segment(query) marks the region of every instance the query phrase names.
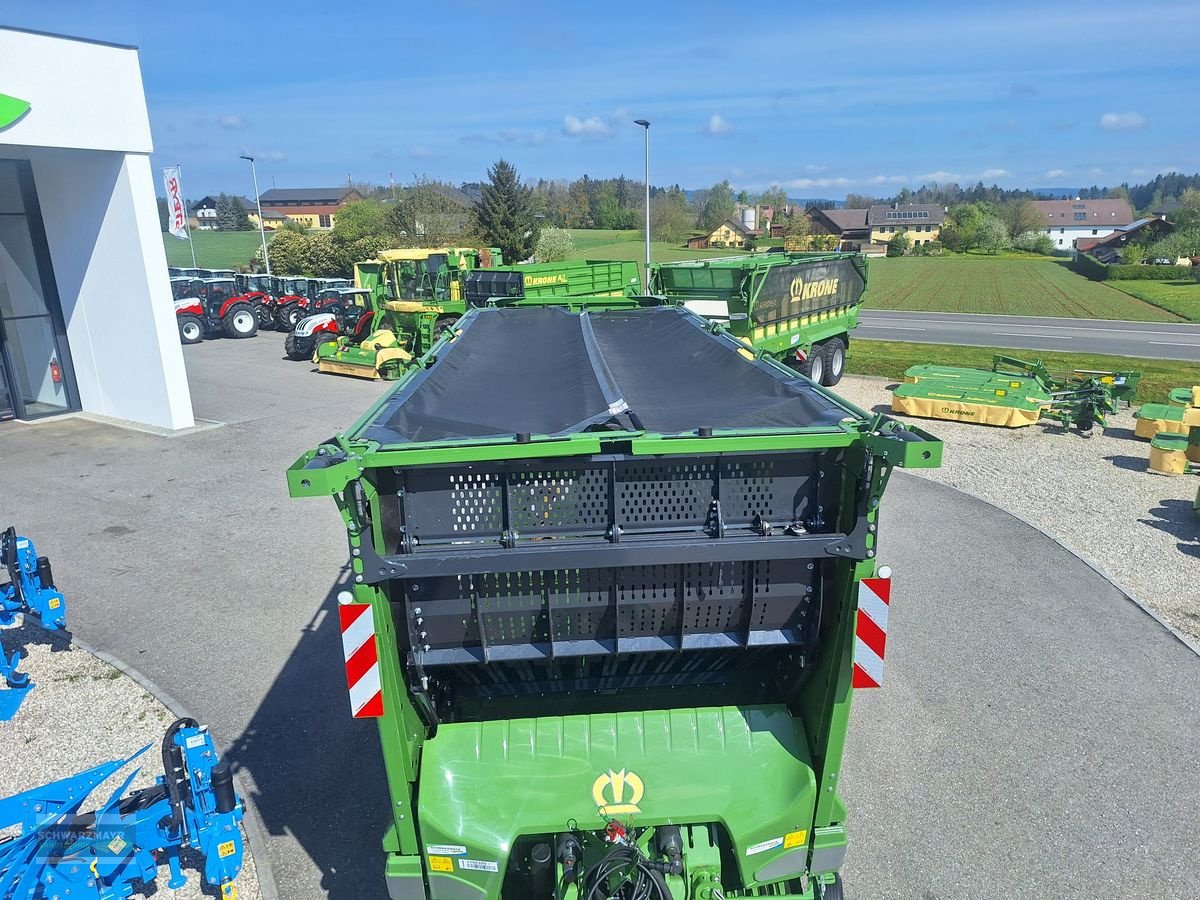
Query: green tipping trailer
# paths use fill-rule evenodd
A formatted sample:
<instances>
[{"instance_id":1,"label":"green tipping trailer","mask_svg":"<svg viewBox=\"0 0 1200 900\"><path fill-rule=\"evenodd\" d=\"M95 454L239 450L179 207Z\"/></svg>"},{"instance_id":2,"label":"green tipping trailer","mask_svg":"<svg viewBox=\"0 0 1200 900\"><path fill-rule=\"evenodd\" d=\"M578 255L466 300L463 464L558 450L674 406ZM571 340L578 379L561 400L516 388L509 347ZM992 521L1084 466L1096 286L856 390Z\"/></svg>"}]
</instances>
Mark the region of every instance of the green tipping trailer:
<instances>
[{"instance_id":1,"label":"green tipping trailer","mask_svg":"<svg viewBox=\"0 0 1200 900\"><path fill-rule=\"evenodd\" d=\"M388 278L386 266L381 277L369 264L356 265L356 285L382 285L383 296L374 331L359 343L344 337L318 346L315 360L319 371L368 378L396 379L416 358L422 357L469 307L485 305L490 299L503 303L565 302L565 298L575 298L570 307L585 307L584 298L601 301L605 307L636 306L640 287L637 264L628 261L578 261L465 269L445 294L411 296L396 289L403 282ZM404 252L387 250L381 257Z\"/></svg>"},{"instance_id":2,"label":"green tipping trailer","mask_svg":"<svg viewBox=\"0 0 1200 900\"><path fill-rule=\"evenodd\" d=\"M860 305L867 286L867 259L860 254L824 253L770 253L659 264L651 267L650 293L680 302L693 311L722 324L762 352L822 384L835 386L842 377L851 331L857 327Z\"/></svg>"},{"instance_id":3,"label":"green tipping trailer","mask_svg":"<svg viewBox=\"0 0 1200 900\"><path fill-rule=\"evenodd\" d=\"M692 312L673 306L575 313L556 307L475 308L347 431L302 456L286 473L293 497L333 496L345 522L353 584L337 598L352 713L378 723L392 817L383 845L387 886L393 900L593 898L839 897L848 816L839 785L852 688L875 686L882 675L891 571L877 567L879 503L894 466L937 467L942 444L924 432L855 408L776 362L746 354L745 344Z\"/></svg>"}]
</instances>

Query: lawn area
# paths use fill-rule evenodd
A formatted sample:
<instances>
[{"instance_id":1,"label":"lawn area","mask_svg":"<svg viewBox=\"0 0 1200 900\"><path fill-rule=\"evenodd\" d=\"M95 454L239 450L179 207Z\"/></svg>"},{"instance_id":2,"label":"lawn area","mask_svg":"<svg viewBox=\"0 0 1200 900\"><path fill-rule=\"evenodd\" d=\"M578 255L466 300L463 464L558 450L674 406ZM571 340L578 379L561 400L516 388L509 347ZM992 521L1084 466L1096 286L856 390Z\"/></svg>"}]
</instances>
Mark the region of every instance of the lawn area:
<instances>
[{"instance_id":1,"label":"lawn area","mask_svg":"<svg viewBox=\"0 0 1200 900\"><path fill-rule=\"evenodd\" d=\"M1200 384L1200 364L1092 354L1047 352L1027 350L963 346L929 345L865 339L855 339L847 354L846 372L857 374L880 376L899 381L908 367L917 364L935 363L941 365L991 369L993 354L1004 354L1028 360L1041 359L1051 372L1064 373L1076 369L1142 372L1142 378L1137 391L1136 402L1165 402L1168 390L1175 387Z\"/></svg>"},{"instance_id":2,"label":"lawn area","mask_svg":"<svg viewBox=\"0 0 1200 900\"><path fill-rule=\"evenodd\" d=\"M1190 321L1200 322L1200 283L1194 280L1182 281L1161 281L1113 280L1104 283L1120 291L1167 310Z\"/></svg>"},{"instance_id":3,"label":"lawn area","mask_svg":"<svg viewBox=\"0 0 1200 900\"><path fill-rule=\"evenodd\" d=\"M570 229L576 250L573 258L579 259L644 261L646 248L640 231L631 230ZM652 261L658 262L699 259L743 254L748 251L726 248L717 248L705 250L690 250L678 244L651 241Z\"/></svg>"},{"instance_id":4,"label":"lawn area","mask_svg":"<svg viewBox=\"0 0 1200 900\"><path fill-rule=\"evenodd\" d=\"M1090 280L1068 269L1066 261L1043 258L994 258L956 255L939 257L875 258L870 261L868 289L865 300L866 307L898 310L1088 318L1143 321L1178 321L1180 316L1124 292ZM1143 286L1149 282L1133 282Z\"/></svg>"},{"instance_id":5,"label":"lawn area","mask_svg":"<svg viewBox=\"0 0 1200 900\"><path fill-rule=\"evenodd\" d=\"M193 231L192 236L195 246L197 266L201 268L248 268L251 259L260 246L260 234L256 231L238 232ZM186 240L180 240L164 232L163 239L169 266L192 267L191 251Z\"/></svg>"}]
</instances>

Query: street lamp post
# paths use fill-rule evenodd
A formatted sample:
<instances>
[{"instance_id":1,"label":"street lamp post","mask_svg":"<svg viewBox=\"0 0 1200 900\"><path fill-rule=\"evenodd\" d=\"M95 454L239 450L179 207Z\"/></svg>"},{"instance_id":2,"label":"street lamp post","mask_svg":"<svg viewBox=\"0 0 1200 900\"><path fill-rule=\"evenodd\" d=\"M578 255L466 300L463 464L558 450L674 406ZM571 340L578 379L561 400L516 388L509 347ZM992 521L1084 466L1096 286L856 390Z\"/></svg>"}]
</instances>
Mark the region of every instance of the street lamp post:
<instances>
[{"instance_id":1,"label":"street lamp post","mask_svg":"<svg viewBox=\"0 0 1200 900\"><path fill-rule=\"evenodd\" d=\"M242 155L239 157L251 163L252 176L255 194L261 244L264 259L265 273L269 278L271 272L267 248L261 203L256 174L255 160L254 156Z\"/></svg>"},{"instance_id":2,"label":"street lamp post","mask_svg":"<svg viewBox=\"0 0 1200 900\"><path fill-rule=\"evenodd\" d=\"M649 294L650 267L651 263L650 208L650 179L649 156L649 138L648 140L650 121L643 119L637 119L634 123L644 128L645 164L645 282L644 289Z\"/></svg>"}]
</instances>

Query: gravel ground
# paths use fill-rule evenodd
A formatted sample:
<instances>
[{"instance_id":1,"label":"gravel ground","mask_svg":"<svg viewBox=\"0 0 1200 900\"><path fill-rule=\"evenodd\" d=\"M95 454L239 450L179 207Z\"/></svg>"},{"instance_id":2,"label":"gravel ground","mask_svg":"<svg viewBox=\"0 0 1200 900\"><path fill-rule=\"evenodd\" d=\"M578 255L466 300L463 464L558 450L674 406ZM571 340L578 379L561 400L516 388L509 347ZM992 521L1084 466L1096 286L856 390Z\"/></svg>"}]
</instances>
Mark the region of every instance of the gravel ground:
<instances>
[{"instance_id":1,"label":"gravel ground","mask_svg":"<svg viewBox=\"0 0 1200 900\"><path fill-rule=\"evenodd\" d=\"M13 720L0 724L0 797L6 797L87 769L109 760L128 757L147 744L154 745L140 761L143 767L132 787L148 786L161 771L157 748L175 716L134 680L71 643L64 635L47 632L32 623L21 624L19 616L16 626L0 630L0 640L8 652L23 646L27 654L20 667L35 683ZM161 867L157 896L188 900L217 896L218 891L201 888L201 879L184 856L184 871L190 882L178 891L167 889L166 866ZM242 872L236 882L240 900L262 900L254 865L247 845ZM97 807L129 772L124 769L94 792L84 810ZM155 895L155 887L143 885L134 897Z\"/></svg>"},{"instance_id":2,"label":"gravel ground","mask_svg":"<svg viewBox=\"0 0 1200 900\"><path fill-rule=\"evenodd\" d=\"M920 425L946 442L942 469L918 470L919 474L974 494L1028 520L1103 570L1124 590L1194 640L1200 640L1200 521L1192 511L1200 479L1190 476L1165 477L1146 472L1150 444L1134 436L1132 410L1121 409L1103 434L1098 427L1090 438L1042 424L1016 429L896 416ZM890 412L889 380L848 375L835 391L864 409Z\"/></svg>"}]
</instances>

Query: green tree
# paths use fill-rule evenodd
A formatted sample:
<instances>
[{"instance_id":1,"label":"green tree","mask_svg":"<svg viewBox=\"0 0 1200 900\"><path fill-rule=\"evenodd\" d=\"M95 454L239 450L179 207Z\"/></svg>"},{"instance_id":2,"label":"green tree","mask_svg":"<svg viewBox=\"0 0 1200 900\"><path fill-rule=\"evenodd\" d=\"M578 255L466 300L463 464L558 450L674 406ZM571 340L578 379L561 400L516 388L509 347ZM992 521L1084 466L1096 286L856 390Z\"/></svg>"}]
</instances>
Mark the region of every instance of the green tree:
<instances>
[{"instance_id":1,"label":"green tree","mask_svg":"<svg viewBox=\"0 0 1200 900\"><path fill-rule=\"evenodd\" d=\"M312 277L345 277L349 275L344 254L340 253L330 233L317 231L308 235L303 255L303 266L301 274Z\"/></svg>"},{"instance_id":2,"label":"green tree","mask_svg":"<svg viewBox=\"0 0 1200 900\"><path fill-rule=\"evenodd\" d=\"M889 240L887 246L886 255L889 257L900 257L905 255L909 250L911 246L911 240L906 231L901 231Z\"/></svg>"},{"instance_id":3,"label":"green tree","mask_svg":"<svg viewBox=\"0 0 1200 900\"><path fill-rule=\"evenodd\" d=\"M294 219L286 218L277 230L281 231L285 231L303 235L308 234L308 229L300 222Z\"/></svg>"},{"instance_id":4,"label":"green tree","mask_svg":"<svg viewBox=\"0 0 1200 900\"><path fill-rule=\"evenodd\" d=\"M734 215L735 209L734 195L728 181L723 180L701 194L700 200L699 225L704 230L710 232Z\"/></svg>"},{"instance_id":5,"label":"green tree","mask_svg":"<svg viewBox=\"0 0 1200 900\"><path fill-rule=\"evenodd\" d=\"M653 240L672 243L683 242L695 228L695 213L688 201L685 193L677 187L662 192L651 198L651 235Z\"/></svg>"},{"instance_id":6,"label":"green tree","mask_svg":"<svg viewBox=\"0 0 1200 900\"><path fill-rule=\"evenodd\" d=\"M1011 246L1008 230L1003 221L994 216L986 216L979 227L977 234L976 245L979 249L994 254Z\"/></svg>"},{"instance_id":7,"label":"green tree","mask_svg":"<svg viewBox=\"0 0 1200 900\"><path fill-rule=\"evenodd\" d=\"M273 274L284 275L300 275L305 273L308 239L308 235L288 229L282 229L275 232L269 241L268 250ZM253 261L256 268L261 269L263 265L260 248L256 253Z\"/></svg>"},{"instance_id":8,"label":"green tree","mask_svg":"<svg viewBox=\"0 0 1200 900\"><path fill-rule=\"evenodd\" d=\"M332 232L336 241L345 244L350 244L364 237L387 234L388 228L388 209L381 201L365 199L350 202L338 210Z\"/></svg>"},{"instance_id":9,"label":"green tree","mask_svg":"<svg viewBox=\"0 0 1200 900\"><path fill-rule=\"evenodd\" d=\"M850 209L864 209L876 204L876 199L868 195L852 193L847 193L844 203L844 207Z\"/></svg>"},{"instance_id":10,"label":"green tree","mask_svg":"<svg viewBox=\"0 0 1200 900\"><path fill-rule=\"evenodd\" d=\"M788 204L788 199L786 191L778 185L773 185L757 197L756 203L760 205L767 205L773 207L776 213L776 222L782 217L785 209Z\"/></svg>"},{"instance_id":11,"label":"green tree","mask_svg":"<svg viewBox=\"0 0 1200 900\"><path fill-rule=\"evenodd\" d=\"M518 262L529 257L537 243L539 227L532 208L531 189L521 184L517 171L510 163L502 159L489 168L489 181L483 185L481 198L475 208L475 219L480 232L490 246L499 247L506 261Z\"/></svg>"},{"instance_id":12,"label":"green tree","mask_svg":"<svg viewBox=\"0 0 1200 900\"><path fill-rule=\"evenodd\" d=\"M419 247L435 247L455 243L471 243L475 238L463 234L471 216L467 209L446 193L443 187L422 176L405 188L387 215L387 230L398 246Z\"/></svg>"},{"instance_id":13,"label":"green tree","mask_svg":"<svg viewBox=\"0 0 1200 900\"><path fill-rule=\"evenodd\" d=\"M1180 230L1189 230L1200 226L1200 191L1193 187L1189 187L1183 191L1179 198L1181 206L1169 216L1171 222Z\"/></svg>"},{"instance_id":14,"label":"green tree","mask_svg":"<svg viewBox=\"0 0 1200 900\"><path fill-rule=\"evenodd\" d=\"M747 191L743 189L737 195L736 202L743 206L749 205L750 201L750 197Z\"/></svg>"},{"instance_id":15,"label":"green tree","mask_svg":"<svg viewBox=\"0 0 1200 900\"><path fill-rule=\"evenodd\" d=\"M538 240L534 254L535 260L540 263L545 262L559 262L570 258L576 250L571 233L565 229L551 226L542 228Z\"/></svg>"},{"instance_id":16,"label":"green tree","mask_svg":"<svg viewBox=\"0 0 1200 900\"><path fill-rule=\"evenodd\" d=\"M216 215L216 226L218 231L236 231L237 217L233 207L238 204L235 198L225 193L220 193L216 199L215 209Z\"/></svg>"},{"instance_id":17,"label":"green tree","mask_svg":"<svg viewBox=\"0 0 1200 900\"><path fill-rule=\"evenodd\" d=\"M1038 231L1042 223L1042 217L1029 199L1014 199L1001 204L998 208L998 217L1004 223L1010 239L1014 241L1026 233Z\"/></svg>"}]
</instances>

